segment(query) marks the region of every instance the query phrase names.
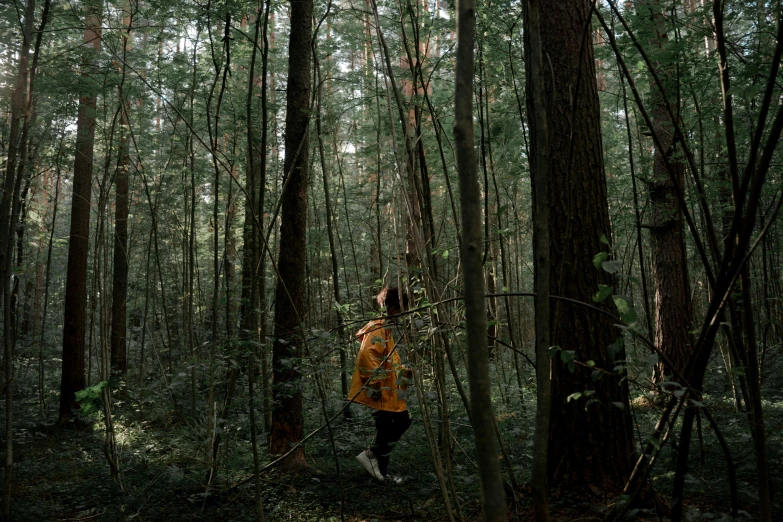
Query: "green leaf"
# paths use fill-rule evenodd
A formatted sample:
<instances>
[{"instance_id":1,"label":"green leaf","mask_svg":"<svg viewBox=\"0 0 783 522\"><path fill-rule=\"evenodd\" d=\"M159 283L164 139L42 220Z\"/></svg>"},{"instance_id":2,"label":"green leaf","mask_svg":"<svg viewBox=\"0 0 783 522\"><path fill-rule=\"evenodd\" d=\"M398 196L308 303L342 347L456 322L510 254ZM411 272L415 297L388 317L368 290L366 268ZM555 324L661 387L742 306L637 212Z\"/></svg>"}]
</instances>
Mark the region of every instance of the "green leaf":
<instances>
[{"instance_id":1,"label":"green leaf","mask_svg":"<svg viewBox=\"0 0 783 522\"><path fill-rule=\"evenodd\" d=\"M573 362L575 358L575 351L573 350L561 350L560 353L561 360L564 364L565 363Z\"/></svg>"},{"instance_id":2,"label":"green leaf","mask_svg":"<svg viewBox=\"0 0 783 522\"><path fill-rule=\"evenodd\" d=\"M109 381L102 381L94 385L79 391L75 393L76 400L80 405L80 413L83 415L89 415L98 411L99 411L101 404L101 398L100 398L102 390L109 385Z\"/></svg>"},{"instance_id":3,"label":"green leaf","mask_svg":"<svg viewBox=\"0 0 783 522\"><path fill-rule=\"evenodd\" d=\"M610 254L607 252L599 252L599 253L595 255L593 259L593 263L596 269L600 269L602 266L603 262L605 262Z\"/></svg>"},{"instance_id":4,"label":"green leaf","mask_svg":"<svg viewBox=\"0 0 783 522\"><path fill-rule=\"evenodd\" d=\"M601 265L604 271L611 274L615 274L621 271L623 267L622 261L618 260L614 260L610 261L604 261Z\"/></svg>"},{"instance_id":5,"label":"green leaf","mask_svg":"<svg viewBox=\"0 0 783 522\"><path fill-rule=\"evenodd\" d=\"M613 290L613 287L606 285L599 285L599 290L594 294L593 299L594 302L602 302L608 298L611 294Z\"/></svg>"},{"instance_id":6,"label":"green leaf","mask_svg":"<svg viewBox=\"0 0 783 522\"><path fill-rule=\"evenodd\" d=\"M575 350L560 350L560 356L561 360L567 367L570 373L574 373L575 369Z\"/></svg>"},{"instance_id":7,"label":"green leaf","mask_svg":"<svg viewBox=\"0 0 783 522\"><path fill-rule=\"evenodd\" d=\"M603 233L600 237L600 242L608 246L610 245L610 243L606 235L604 234Z\"/></svg>"},{"instance_id":8,"label":"green leaf","mask_svg":"<svg viewBox=\"0 0 783 522\"><path fill-rule=\"evenodd\" d=\"M624 297L614 296L614 303L617 308L621 318L623 322L629 325L634 324L637 320L637 316L632 306Z\"/></svg>"},{"instance_id":9,"label":"green leaf","mask_svg":"<svg viewBox=\"0 0 783 522\"><path fill-rule=\"evenodd\" d=\"M612 359L619 354L622 349L623 345L623 337L618 337L616 341L607 347L609 355Z\"/></svg>"}]
</instances>

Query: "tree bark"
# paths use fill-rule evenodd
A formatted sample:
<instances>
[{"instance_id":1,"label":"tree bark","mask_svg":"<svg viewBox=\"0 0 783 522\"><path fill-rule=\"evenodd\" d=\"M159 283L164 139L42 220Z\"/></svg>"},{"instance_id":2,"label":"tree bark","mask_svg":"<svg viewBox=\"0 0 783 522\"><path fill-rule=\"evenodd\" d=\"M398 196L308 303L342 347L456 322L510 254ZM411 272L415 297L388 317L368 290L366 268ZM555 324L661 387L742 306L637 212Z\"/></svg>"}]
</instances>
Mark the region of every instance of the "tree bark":
<instances>
[{"instance_id":1,"label":"tree bark","mask_svg":"<svg viewBox=\"0 0 783 522\"><path fill-rule=\"evenodd\" d=\"M654 367L654 383L672 380L675 371L682 374L692 351L692 340L689 331L691 327L692 311L686 252L684 237L683 214L676 196L675 182L683 191L685 168L683 161L677 159L677 149L675 141L675 127L660 90L653 84L651 90L651 115L661 148L656 147L653 156L653 175L648 185L650 202L650 240L652 273L654 292L654 342L675 368L670 368L662 360ZM676 78L675 62L665 55L671 52L659 0L644 0L636 9L644 9L652 23L650 41L659 56L656 65L665 78ZM675 119L679 117L679 107L672 108ZM672 92L667 92L668 100L676 99ZM664 157L668 159L669 171Z\"/></svg>"},{"instance_id":2,"label":"tree bark","mask_svg":"<svg viewBox=\"0 0 783 522\"><path fill-rule=\"evenodd\" d=\"M303 421L301 379L298 359L302 357L304 336L302 325L304 316L306 283L305 278L307 211L307 192L309 157L308 134L311 85L312 0L292 1L291 6L286 113L284 173L284 191L282 195L280 238L281 247L278 262L279 275L275 295L275 327L273 353L274 406L270 439L270 454L288 453L290 446L301 440L303 435ZM304 466L304 452L301 446L285 459L284 465L290 468Z\"/></svg>"},{"instance_id":3,"label":"tree bark","mask_svg":"<svg viewBox=\"0 0 783 522\"><path fill-rule=\"evenodd\" d=\"M33 0L28 0L23 31L23 37L19 63L19 72L12 99L11 129L9 140L9 153L6 167L2 198L0 202L0 285L0 295L3 311L3 342L5 409L5 457L2 519L12 521L11 500L13 471L13 358L15 338L15 330L12 320L12 309L10 280L13 250L13 233L16 223L19 191L23 169L17 169L15 164L18 144L19 123L24 110L27 91L28 61L33 29L34 5Z\"/></svg>"},{"instance_id":4,"label":"tree bark","mask_svg":"<svg viewBox=\"0 0 783 522\"><path fill-rule=\"evenodd\" d=\"M491 397L491 382L489 376L489 359L487 351L487 329L482 262L483 239L482 234L480 190L478 185L476 156L474 148L473 101L475 18L476 14L473 0L459 0L457 4L457 45L455 83L455 119L454 130L460 188L462 231L461 260L463 267L468 353L468 377L470 390L471 420L473 428L482 494L484 520L488 522L506 521L507 510L494 430L495 420Z\"/></svg>"},{"instance_id":5,"label":"tree bark","mask_svg":"<svg viewBox=\"0 0 783 522\"><path fill-rule=\"evenodd\" d=\"M77 407L74 393L85 387L84 362L85 334L87 296L87 265L94 139L95 133L95 114L97 97L87 85L88 69L95 56L100 51L101 39L101 3L94 0L85 3L85 26L84 37L85 55L82 62L84 83L79 101L73 182L73 189L65 301L62 368L59 415L59 421L64 422L72 418L72 408Z\"/></svg>"},{"instance_id":6,"label":"tree bark","mask_svg":"<svg viewBox=\"0 0 783 522\"><path fill-rule=\"evenodd\" d=\"M115 232L114 236L111 323L110 341L111 345L111 365L112 373L123 376L127 375L126 339L127 325L126 321L127 315L128 250L128 227L129 201L128 197L130 157L129 150L129 104L125 97L122 81L119 88L120 111L119 118L120 135L117 167L115 175ZM127 29L122 36L124 58L129 47L131 18L132 16L133 0L127 6L129 11L123 16L123 24Z\"/></svg>"},{"instance_id":7,"label":"tree bark","mask_svg":"<svg viewBox=\"0 0 783 522\"><path fill-rule=\"evenodd\" d=\"M538 0L527 0L524 5L525 13L525 45L528 55L526 74L528 79L528 104L536 108L533 114L536 119L533 125L538 131L531 163L533 177L535 286L535 340L537 396L533 462L531 485L535 518L537 522L549 522L549 507L547 477L550 421L551 415L551 385L550 378L551 366L549 352L551 338L550 279L551 273L549 187L548 182L550 158L547 111L545 96L541 18L541 5Z\"/></svg>"},{"instance_id":8,"label":"tree bark","mask_svg":"<svg viewBox=\"0 0 783 522\"><path fill-rule=\"evenodd\" d=\"M538 107L528 98L531 149L535 152L545 131L551 149L563 152L550 157L548 175L551 251L550 294L590 303L600 284L612 285L609 274L592 266L593 257L606 248L601 241L611 236L603 160L595 66L589 21L592 1L579 0L573 3L547 2L540 7L541 44L544 54L544 102L549 127L543 130L538 124ZM586 488L598 493L611 495L620 491L631 471L632 433L627 383L612 370L626 355L611 320L586 308L558 302L552 306L551 343L563 351L552 361L552 409L549 439L548 473L551 484L575 489ZM595 366L612 373L596 374L591 368L565 363L561 354L571 354L576 361L595 361ZM569 400L570 395L587 391L595 392L587 399ZM533 157L532 168L534 180L538 166ZM608 310L610 305L605 301L596 305ZM530 49L526 47L526 60L531 60ZM528 77L528 91L534 89Z\"/></svg>"}]
</instances>

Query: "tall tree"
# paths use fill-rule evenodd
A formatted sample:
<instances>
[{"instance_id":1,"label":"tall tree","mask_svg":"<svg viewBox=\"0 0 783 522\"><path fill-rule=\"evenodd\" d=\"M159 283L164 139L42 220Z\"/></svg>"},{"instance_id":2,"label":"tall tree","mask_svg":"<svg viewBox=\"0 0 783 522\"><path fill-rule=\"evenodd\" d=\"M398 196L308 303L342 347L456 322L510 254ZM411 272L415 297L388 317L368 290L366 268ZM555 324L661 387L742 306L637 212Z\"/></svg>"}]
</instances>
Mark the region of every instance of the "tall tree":
<instances>
[{"instance_id":1,"label":"tall tree","mask_svg":"<svg viewBox=\"0 0 783 522\"><path fill-rule=\"evenodd\" d=\"M476 13L473 0L459 0L457 6L457 45L455 83L455 116L454 130L459 178L462 227L461 260L463 266L468 354L468 378L470 390L470 407L481 485L484 519L489 522L506 521L507 511L494 430L495 420L491 397L491 382L489 376L489 357L487 349L487 319L485 309L484 284L482 263L483 239L481 223L481 205L474 145L473 112L474 50Z\"/></svg>"},{"instance_id":2,"label":"tall tree","mask_svg":"<svg viewBox=\"0 0 783 522\"><path fill-rule=\"evenodd\" d=\"M654 343L665 355L674 368L669 368L662 360L655 366L654 379L658 383L677 372L682 373L692 350L692 340L690 334L692 312L684 235L683 216L677 197L677 191L683 191L684 185L685 164L678 157L675 136L675 118L679 118L679 105L667 105L667 100L677 100L674 80L677 76L666 24L660 0L642 0L636 4L638 13L651 21L649 40L655 56L658 73L663 79L666 90L666 97L654 83L651 87L651 114L660 145L654 151L652 176L649 183L650 216L649 220L651 260L655 304L654 309Z\"/></svg>"},{"instance_id":3,"label":"tall tree","mask_svg":"<svg viewBox=\"0 0 783 522\"><path fill-rule=\"evenodd\" d=\"M87 0L84 5L84 54L82 60L82 80L78 111L73 178L73 188L64 314L62 367L59 412L60 423L72 418L72 409L75 405L75 392L85 388L84 360L87 294L87 265L92 175L94 152L96 96L95 91L89 83L89 72L101 47L101 26L102 4L101 0Z\"/></svg>"},{"instance_id":4,"label":"tall tree","mask_svg":"<svg viewBox=\"0 0 783 522\"><path fill-rule=\"evenodd\" d=\"M278 266L279 275L275 293L275 321L273 355L274 405L270 438L270 453L280 455L287 453L303 437L303 422L301 378L297 360L303 356L303 325L306 285L305 279L308 175L309 157L308 134L311 87L312 0L292 0L291 5L286 112L284 172ZM304 465L304 450L300 447L290 454L285 463L289 468Z\"/></svg>"},{"instance_id":5,"label":"tall tree","mask_svg":"<svg viewBox=\"0 0 783 522\"><path fill-rule=\"evenodd\" d=\"M549 350L551 337L550 322L551 311L550 302L550 282L551 268L549 222L549 191L548 180L550 149L547 130L548 126L545 97L541 19L541 3L537 0L527 0L524 5L526 22L525 43L530 59L526 62L530 102L536 108L534 125L539 131L531 162L531 170L536 176L532 178L533 192L535 283L535 351L537 363L536 368L536 385L537 389L533 463L531 485L535 517L537 522L549 522L547 475L549 444L549 428L551 412L551 385L550 380L551 364L541 364L542 360L549 362Z\"/></svg>"},{"instance_id":6,"label":"tall tree","mask_svg":"<svg viewBox=\"0 0 783 522\"><path fill-rule=\"evenodd\" d=\"M246 206L244 229L245 245L243 266L242 307L242 338L249 341L248 351L249 359L248 394L248 405L250 417L251 448L253 457L254 483L258 521L263 522L264 518L259 472L260 467L258 453L255 402L256 364L260 333L266 333L261 327L262 308L264 308L265 278L262 261L265 251L262 244L263 230L263 217L267 152L266 153L268 121L266 76L268 64L268 40L267 36L271 1L259 2L255 17L253 47L248 78L248 90L246 99L248 164L247 173L247 189L249 197ZM252 117L254 105L255 87L261 83L261 138L257 140L254 133L254 122ZM255 71L259 36L262 19L263 25L262 71L259 79ZM266 379L266 369L264 364L263 370ZM263 361L267 356L262 352Z\"/></svg>"},{"instance_id":7,"label":"tall tree","mask_svg":"<svg viewBox=\"0 0 783 522\"><path fill-rule=\"evenodd\" d=\"M12 97L11 125L3 191L0 201L0 281L0 295L3 311L3 344L5 407L5 428L6 435L2 518L10 521L12 517L11 510L11 501L13 465L13 358L15 335L12 319L12 309L10 279L14 244L13 237L19 204L19 194L23 169L16 169L16 158L20 148L24 151L24 143L19 148L19 125L25 110L25 102L31 96L28 91L29 55L32 40L35 5L33 0L27 1L19 60L19 71ZM29 123L29 114L24 121Z\"/></svg>"},{"instance_id":8,"label":"tall tree","mask_svg":"<svg viewBox=\"0 0 783 522\"><path fill-rule=\"evenodd\" d=\"M551 264L550 284L551 294L591 304L599 284L611 286L610 275L593 267L593 257L606 248L610 232L594 56L590 28L591 0L579 0L570 3L547 2L540 7L541 44L546 51L547 72L544 76L544 103L548 124L546 130L538 127L538 107L528 98L531 149L535 151L541 139L541 133L546 132L551 150L563 151L550 157L548 170ZM589 486L613 493L621 489L631 470L632 436L627 385L613 369L625 356L611 319L585 306L553 301L551 317L551 344L561 349L552 366L550 445L548 466L550 483L582 488ZM595 374L592 368L574 364L574 360L583 362L592 361L607 372ZM573 400L574 394L592 391L590 399ZM610 305L605 301L598 305L608 310ZM530 49L526 48L526 60L531 60ZM535 90L528 76L529 91ZM535 179L537 164L533 162L533 175Z\"/></svg>"},{"instance_id":9,"label":"tall tree","mask_svg":"<svg viewBox=\"0 0 783 522\"><path fill-rule=\"evenodd\" d=\"M129 150L129 105L124 81L125 79L124 65L122 65L121 84L118 89L118 95L120 106L119 122L120 134L117 169L115 175L115 231L114 238L111 323L111 368L113 373L124 376L127 372L126 341L126 311L128 272L128 227L129 201L128 197L130 157ZM123 16L124 31L122 35L123 49L123 62L127 57L127 52L129 48L131 24L135 0L129 0L127 7L128 11Z\"/></svg>"}]
</instances>

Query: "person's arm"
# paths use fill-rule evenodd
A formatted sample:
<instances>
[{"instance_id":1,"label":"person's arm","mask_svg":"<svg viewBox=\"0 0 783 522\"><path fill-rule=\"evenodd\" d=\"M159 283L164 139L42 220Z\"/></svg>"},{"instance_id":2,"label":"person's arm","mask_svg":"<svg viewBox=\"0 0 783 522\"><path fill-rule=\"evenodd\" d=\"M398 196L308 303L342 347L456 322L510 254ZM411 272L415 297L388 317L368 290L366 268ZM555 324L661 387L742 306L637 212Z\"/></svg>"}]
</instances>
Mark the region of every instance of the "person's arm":
<instances>
[{"instance_id":1,"label":"person's arm","mask_svg":"<svg viewBox=\"0 0 783 522\"><path fill-rule=\"evenodd\" d=\"M413 370L409 367L402 365L399 366L397 377L397 384L398 388L404 391L408 388L410 384L413 380Z\"/></svg>"}]
</instances>

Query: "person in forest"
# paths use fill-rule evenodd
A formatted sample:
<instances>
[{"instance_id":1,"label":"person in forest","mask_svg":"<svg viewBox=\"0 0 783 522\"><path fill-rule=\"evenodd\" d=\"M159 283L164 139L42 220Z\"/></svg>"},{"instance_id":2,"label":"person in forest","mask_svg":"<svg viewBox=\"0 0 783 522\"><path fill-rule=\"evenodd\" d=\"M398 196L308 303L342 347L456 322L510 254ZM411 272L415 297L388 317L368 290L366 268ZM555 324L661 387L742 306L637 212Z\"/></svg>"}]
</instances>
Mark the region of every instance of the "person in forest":
<instances>
[{"instance_id":1,"label":"person in forest","mask_svg":"<svg viewBox=\"0 0 783 522\"><path fill-rule=\"evenodd\" d=\"M407 295L401 295L397 288L386 287L376 297L378 304L385 309L385 316L367 323L356 335L362 343L355 364L348 400L373 408L376 430L375 443L368 449L361 452L357 458L366 471L378 481L390 480L400 482L400 478L388 475L389 456L393 448L411 424L411 417L406 405L404 393L412 376L411 370L402 365L387 321L401 313L407 306Z\"/></svg>"}]
</instances>

